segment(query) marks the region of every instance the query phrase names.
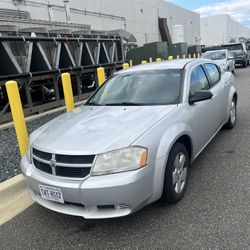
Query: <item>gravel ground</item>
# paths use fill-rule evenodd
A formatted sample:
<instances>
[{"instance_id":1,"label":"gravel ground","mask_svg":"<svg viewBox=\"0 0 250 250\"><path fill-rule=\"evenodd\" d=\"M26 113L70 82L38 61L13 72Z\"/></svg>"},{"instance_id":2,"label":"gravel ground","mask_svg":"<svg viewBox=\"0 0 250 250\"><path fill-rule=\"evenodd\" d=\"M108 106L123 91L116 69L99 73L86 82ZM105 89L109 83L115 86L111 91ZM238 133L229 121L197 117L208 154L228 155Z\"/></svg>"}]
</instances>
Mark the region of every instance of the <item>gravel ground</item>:
<instances>
[{"instance_id":1,"label":"gravel ground","mask_svg":"<svg viewBox=\"0 0 250 250\"><path fill-rule=\"evenodd\" d=\"M239 96L238 119L236 126L233 130L222 130L214 139L192 165L188 189L184 199L176 205L168 206L157 202L128 217L105 220L85 220L78 217L69 216L53 212L35 204L12 220L0 227L0 249L107 249L214 249L250 250L250 146L250 85L249 81L250 67L246 69L237 69L236 77Z\"/></svg>"},{"instance_id":2,"label":"gravel ground","mask_svg":"<svg viewBox=\"0 0 250 250\"><path fill-rule=\"evenodd\" d=\"M4 181L20 173L19 163L20 159L20 155L16 137L14 128L7 128L9 129L0 130L0 182ZM36 129L44 124L62 113L63 112L59 112L52 114L48 115L36 120L28 122L27 126L28 128L29 133L33 132Z\"/></svg>"}]
</instances>

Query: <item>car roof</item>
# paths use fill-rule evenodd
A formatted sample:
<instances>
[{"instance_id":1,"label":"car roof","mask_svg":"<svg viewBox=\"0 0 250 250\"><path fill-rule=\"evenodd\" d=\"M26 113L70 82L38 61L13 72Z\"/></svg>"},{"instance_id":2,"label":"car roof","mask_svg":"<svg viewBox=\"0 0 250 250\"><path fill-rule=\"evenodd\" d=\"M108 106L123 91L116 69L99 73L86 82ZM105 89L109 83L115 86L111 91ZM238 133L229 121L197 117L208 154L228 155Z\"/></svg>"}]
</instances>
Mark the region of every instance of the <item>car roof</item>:
<instances>
[{"instance_id":1,"label":"car roof","mask_svg":"<svg viewBox=\"0 0 250 250\"><path fill-rule=\"evenodd\" d=\"M115 73L117 74L121 74L127 72L129 73L130 72L153 70L164 69L181 69L185 68L185 66L191 63L198 63L211 62L211 61L207 59L202 58L200 59L177 59L170 61L155 62L144 64L137 65L125 70L122 70Z\"/></svg>"}]
</instances>

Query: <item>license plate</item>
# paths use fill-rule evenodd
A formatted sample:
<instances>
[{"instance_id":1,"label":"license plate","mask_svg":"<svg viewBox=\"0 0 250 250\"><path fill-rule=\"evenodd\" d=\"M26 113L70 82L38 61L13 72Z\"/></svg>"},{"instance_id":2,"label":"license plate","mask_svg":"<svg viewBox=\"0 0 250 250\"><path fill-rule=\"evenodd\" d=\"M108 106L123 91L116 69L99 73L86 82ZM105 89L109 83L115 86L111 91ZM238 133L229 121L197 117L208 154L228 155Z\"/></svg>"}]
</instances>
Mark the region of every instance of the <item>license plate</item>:
<instances>
[{"instance_id":1,"label":"license plate","mask_svg":"<svg viewBox=\"0 0 250 250\"><path fill-rule=\"evenodd\" d=\"M43 185L40 184L39 186L41 197L44 199L54 201L61 203L64 203L64 201L61 189L59 188Z\"/></svg>"}]
</instances>

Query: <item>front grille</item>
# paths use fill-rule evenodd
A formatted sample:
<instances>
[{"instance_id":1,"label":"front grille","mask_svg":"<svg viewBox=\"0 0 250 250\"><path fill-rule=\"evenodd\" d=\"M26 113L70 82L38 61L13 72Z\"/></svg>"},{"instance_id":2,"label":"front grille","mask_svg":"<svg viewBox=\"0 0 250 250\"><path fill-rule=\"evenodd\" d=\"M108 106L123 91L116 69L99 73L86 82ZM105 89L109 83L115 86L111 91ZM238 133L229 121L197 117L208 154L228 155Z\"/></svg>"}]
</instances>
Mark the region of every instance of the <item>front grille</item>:
<instances>
[{"instance_id":1,"label":"front grille","mask_svg":"<svg viewBox=\"0 0 250 250\"><path fill-rule=\"evenodd\" d=\"M57 154L56 157L56 161L60 162L61 163L79 164L92 164L94 160L95 155L83 155L85 156L77 155L61 155Z\"/></svg>"},{"instance_id":2,"label":"front grille","mask_svg":"<svg viewBox=\"0 0 250 250\"><path fill-rule=\"evenodd\" d=\"M77 167L65 167L57 166L56 169L56 174L57 176L68 177L79 178L87 176L90 172L91 167L83 167L85 168Z\"/></svg>"},{"instance_id":3,"label":"front grille","mask_svg":"<svg viewBox=\"0 0 250 250\"><path fill-rule=\"evenodd\" d=\"M83 178L90 174L91 166L94 161L95 155L68 155L54 154L41 151L34 148L32 150L33 165L38 169L43 172L57 176L63 177L76 178Z\"/></svg>"},{"instance_id":4,"label":"front grille","mask_svg":"<svg viewBox=\"0 0 250 250\"><path fill-rule=\"evenodd\" d=\"M33 163L35 167L41 171L51 174L52 174L52 169L50 165L46 163L41 162L33 158Z\"/></svg>"},{"instance_id":5,"label":"front grille","mask_svg":"<svg viewBox=\"0 0 250 250\"><path fill-rule=\"evenodd\" d=\"M34 148L33 149L32 151L33 155L34 155L44 160L48 160L48 161L52 159L52 154L50 153L43 152Z\"/></svg>"}]
</instances>

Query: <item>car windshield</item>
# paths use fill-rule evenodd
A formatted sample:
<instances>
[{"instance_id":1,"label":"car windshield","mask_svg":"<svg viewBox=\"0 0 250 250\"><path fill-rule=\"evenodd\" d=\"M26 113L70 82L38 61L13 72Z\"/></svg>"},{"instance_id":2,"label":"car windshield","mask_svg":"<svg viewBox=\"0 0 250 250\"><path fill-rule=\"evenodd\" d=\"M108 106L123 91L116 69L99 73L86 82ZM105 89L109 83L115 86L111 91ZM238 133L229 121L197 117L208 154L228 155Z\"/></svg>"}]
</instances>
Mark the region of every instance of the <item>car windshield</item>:
<instances>
[{"instance_id":1,"label":"car windshield","mask_svg":"<svg viewBox=\"0 0 250 250\"><path fill-rule=\"evenodd\" d=\"M105 82L105 84L101 86L93 96L87 101L86 105L112 105L117 106L122 105L126 106L149 105L158 105L175 104L179 103L181 89L182 75L182 70L178 69L169 69L167 70L154 70L135 72L129 72L115 75Z\"/></svg>"},{"instance_id":2,"label":"car windshield","mask_svg":"<svg viewBox=\"0 0 250 250\"><path fill-rule=\"evenodd\" d=\"M221 60L226 59L226 52L222 51L217 51L219 52L208 52L204 54L204 58L210 59L213 60Z\"/></svg>"},{"instance_id":3,"label":"car windshield","mask_svg":"<svg viewBox=\"0 0 250 250\"><path fill-rule=\"evenodd\" d=\"M231 51L242 50L243 50L242 44L236 44L232 45L223 45L223 48L225 48Z\"/></svg>"}]
</instances>

